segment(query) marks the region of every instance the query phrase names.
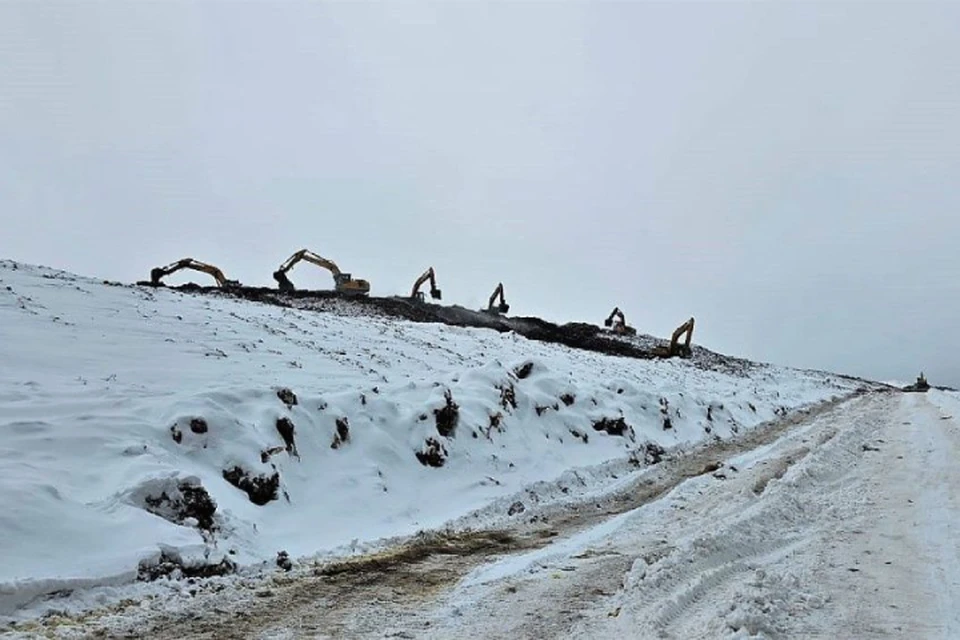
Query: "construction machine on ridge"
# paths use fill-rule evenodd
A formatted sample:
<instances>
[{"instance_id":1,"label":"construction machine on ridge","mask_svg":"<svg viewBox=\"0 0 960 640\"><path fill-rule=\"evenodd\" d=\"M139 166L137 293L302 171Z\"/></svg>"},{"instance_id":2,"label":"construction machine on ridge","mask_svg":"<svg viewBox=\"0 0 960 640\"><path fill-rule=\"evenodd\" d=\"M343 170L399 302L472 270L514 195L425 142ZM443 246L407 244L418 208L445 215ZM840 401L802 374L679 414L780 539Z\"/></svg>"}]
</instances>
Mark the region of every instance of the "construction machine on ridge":
<instances>
[{"instance_id":1,"label":"construction machine on ridge","mask_svg":"<svg viewBox=\"0 0 960 640\"><path fill-rule=\"evenodd\" d=\"M216 266L196 260L192 258L184 258L166 266L153 268L151 271L151 278L150 283L155 286L159 286L163 284L162 279L167 276L180 270L187 269L205 273L212 276L216 282L218 287L226 289L238 288L242 285L239 281L226 278L223 272Z\"/></svg>"},{"instance_id":2,"label":"construction machine on ridge","mask_svg":"<svg viewBox=\"0 0 960 640\"><path fill-rule=\"evenodd\" d=\"M425 294L418 289L429 279L430 285L430 294L433 299L441 299L442 293L440 289L436 286L435 270L431 266L416 280L412 288L410 298L415 301L420 302L425 302Z\"/></svg>"},{"instance_id":3,"label":"construction machine on ridge","mask_svg":"<svg viewBox=\"0 0 960 640\"><path fill-rule=\"evenodd\" d=\"M636 335L636 329L628 325L627 324L623 312L617 307L615 307L609 316L605 319L604 324L607 327L611 327L612 331L615 333L623 335Z\"/></svg>"},{"instance_id":4,"label":"construction machine on ridge","mask_svg":"<svg viewBox=\"0 0 960 640\"><path fill-rule=\"evenodd\" d=\"M333 277L336 292L350 296L364 296L369 293L370 285L368 281L363 279L353 279L351 274L342 272L334 262L306 249L301 249L288 258L272 275L278 283L281 292L291 292L297 289L285 274L301 261L305 261L330 271Z\"/></svg>"},{"instance_id":5,"label":"construction machine on ridge","mask_svg":"<svg viewBox=\"0 0 960 640\"><path fill-rule=\"evenodd\" d=\"M687 358L692 355L691 343L695 320L692 316L690 319L681 325L673 332L669 347L661 347L655 350L654 354L659 357L669 358L677 356ZM681 337L685 335L685 339L682 344L679 342Z\"/></svg>"},{"instance_id":6,"label":"construction machine on ridge","mask_svg":"<svg viewBox=\"0 0 960 640\"><path fill-rule=\"evenodd\" d=\"M506 314L509 310L509 304L505 301L503 282L497 284L497 286L489 299L486 312L496 314ZM495 306L495 302L499 296L500 303Z\"/></svg>"}]
</instances>

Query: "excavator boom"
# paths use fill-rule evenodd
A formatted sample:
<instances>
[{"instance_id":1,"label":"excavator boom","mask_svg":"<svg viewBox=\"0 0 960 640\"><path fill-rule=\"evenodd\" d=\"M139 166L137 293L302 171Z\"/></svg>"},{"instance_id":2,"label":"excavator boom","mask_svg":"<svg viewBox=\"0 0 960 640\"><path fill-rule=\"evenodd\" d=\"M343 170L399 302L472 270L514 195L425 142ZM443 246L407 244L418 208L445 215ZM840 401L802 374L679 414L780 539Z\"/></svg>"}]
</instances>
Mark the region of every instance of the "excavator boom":
<instances>
[{"instance_id":1,"label":"excavator boom","mask_svg":"<svg viewBox=\"0 0 960 640\"><path fill-rule=\"evenodd\" d=\"M241 286L239 281L227 279L221 270L216 266L201 262L191 258L185 258L163 267L158 267L151 270L151 283L155 285L160 285L163 278L182 269L188 269L208 274L214 278L220 288L235 288Z\"/></svg>"},{"instance_id":2,"label":"excavator boom","mask_svg":"<svg viewBox=\"0 0 960 640\"><path fill-rule=\"evenodd\" d=\"M692 353L691 347L692 335L694 328L695 320L691 317L688 321L679 326L674 332L671 338L670 349L670 355L674 356L689 357ZM680 338L686 335L683 344L679 343Z\"/></svg>"},{"instance_id":3,"label":"excavator boom","mask_svg":"<svg viewBox=\"0 0 960 640\"><path fill-rule=\"evenodd\" d=\"M442 294L441 290L437 288L435 274L433 267L429 267L415 282L411 291L411 299L418 301L423 302L425 297L423 293L418 290L428 279L430 283L430 294L433 299L441 299Z\"/></svg>"},{"instance_id":4,"label":"excavator boom","mask_svg":"<svg viewBox=\"0 0 960 640\"><path fill-rule=\"evenodd\" d=\"M306 249L301 249L288 258L273 274L274 279L278 282L279 289L286 292L295 290L295 287L286 275L288 271L301 261L305 261L330 271L333 277L336 291L348 295L356 295L361 296L369 293L370 286L368 281L361 279L353 279L351 274L342 272L334 262Z\"/></svg>"}]
</instances>

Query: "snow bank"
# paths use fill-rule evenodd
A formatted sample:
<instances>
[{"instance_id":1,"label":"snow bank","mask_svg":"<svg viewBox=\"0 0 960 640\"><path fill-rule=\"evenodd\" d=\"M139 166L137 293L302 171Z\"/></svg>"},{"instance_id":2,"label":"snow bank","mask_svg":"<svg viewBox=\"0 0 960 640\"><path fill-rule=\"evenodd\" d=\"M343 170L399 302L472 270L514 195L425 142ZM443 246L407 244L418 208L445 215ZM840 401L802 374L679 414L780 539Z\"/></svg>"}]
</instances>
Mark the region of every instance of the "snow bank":
<instances>
[{"instance_id":1,"label":"snow bank","mask_svg":"<svg viewBox=\"0 0 960 640\"><path fill-rule=\"evenodd\" d=\"M273 559L281 548L296 557L435 527L566 471L624 457L647 441L669 447L730 435L798 406L847 393L857 382L825 374L758 365L746 375L702 368L689 361L644 361L612 357L524 339L514 334L275 307L206 295L113 285L57 271L0 261L0 558L0 612L8 612L39 594L86 585L130 581L162 556L181 558L184 564L249 564Z\"/></svg>"}]
</instances>

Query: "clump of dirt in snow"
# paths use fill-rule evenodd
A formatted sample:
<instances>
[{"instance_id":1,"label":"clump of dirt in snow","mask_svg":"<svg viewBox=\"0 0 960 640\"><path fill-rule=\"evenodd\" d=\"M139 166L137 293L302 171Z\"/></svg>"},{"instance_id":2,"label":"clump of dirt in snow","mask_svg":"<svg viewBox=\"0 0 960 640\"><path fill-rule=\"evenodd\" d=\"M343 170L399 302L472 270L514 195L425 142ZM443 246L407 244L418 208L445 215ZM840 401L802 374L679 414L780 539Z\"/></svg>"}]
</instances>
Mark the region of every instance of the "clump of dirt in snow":
<instances>
[{"instance_id":1,"label":"clump of dirt in snow","mask_svg":"<svg viewBox=\"0 0 960 640\"><path fill-rule=\"evenodd\" d=\"M572 406L575 402L575 395L568 393L566 393L560 396L560 400L564 403L565 406Z\"/></svg>"},{"instance_id":2,"label":"clump of dirt in snow","mask_svg":"<svg viewBox=\"0 0 960 640\"><path fill-rule=\"evenodd\" d=\"M669 401L665 398L661 397L659 400L660 407L660 411L662 418L662 426L663 430L669 430L673 428L672 421L669 412Z\"/></svg>"},{"instance_id":3,"label":"clump of dirt in snow","mask_svg":"<svg viewBox=\"0 0 960 640\"><path fill-rule=\"evenodd\" d=\"M425 440L424 446L421 451L416 452L416 456L419 462L425 466L429 466L438 468L443 466L448 455L447 451L441 442L434 438L430 437Z\"/></svg>"},{"instance_id":4,"label":"clump of dirt in snow","mask_svg":"<svg viewBox=\"0 0 960 640\"><path fill-rule=\"evenodd\" d=\"M610 435L622 437L629 433L633 432L632 427L628 426L622 416L616 419L608 418L603 418L593 423L593 429L597 431L603 431Z\"/></svg>"},{"instance_id":5,"label":"clump of dirt in snow","mask_svg":"<svg viewBox=\"0 0 960 640\"><path fill-rule=\"evenodd\" d=\"M336 433L331 444L331 449L337 449L344 444L348 442L350 438L349 425L347 417L337 418L335 422L336 428Z\"/></svg>"},{"instance_id":6,"label":"clump of dirt in snow","mask_svg":"<svg viewBox=\"0 0 960 640\"><path fill-rule=\"evenodd\" d=\"M283 570L288 572L292 570L293 566L289 556L288 552L282 550L278 552L276 562L277 566Z\"/></svg>"},{"instance_id":7,"label":"clump of dirt in snow","mask_svg":"<svg viewBox=\"0 0 960 640\"><path fill-rule=\"evenodd\" d=\"M143 499L143 506L145 510L170 522L181 525L189 525L191 520L195 521L197 528L211 534L216 528L214 517L217 507L215 502L203 486L193 481L185 480L172 487L162 490L159 495L146 495Z\"/></svg>"},{"instance_id":8,"label":"clump of dirt in snow","mask_svg":"<svg viewBox=\"0 0 960 640\"><path fill-rule=\"evenodd\" d=\"M236 571L237 565L225 557L219 563L186 563L174 550L163 550L157 560L145 560L140 562L138 567L137 580L143 582L151 582L166 576L171 579L190 578L205 578L232 574Z\"/></svg>"},{"instance_id":9,"label":"clump of dirt in snow","mask_svg":"<svg viewBox=\"0 0 960 640\"><path fill-rule=\"evenodd\" d=\"M534 366L533 362L526 362L521 366L515 369L514 372L518 379L524 379L528 377L532 373Z\"/></svg>"},{"instance_id":10,"label":"clump of dirt in snow","mask_svg":"<svg viewBox=\"0 0 960 640\"><path fill-rule=\"evenodd\" d=\"M276 428L284 442L286 451L290 454L299 458L294 438L295 426L289 418L285 417L281 417L276 420Z\"/></svg>"},{"instance_id":11,"label":"clump of dirt in snow","mask_svg":"<svg viewBox=\"0 0 960 640\"><path fill-rule=\"evenodd\" d=\"M434 410L434 414L438 433L444 437L453 437L459 420L459 406L454 402L451 390L446 390L444 394L445 402L445 406Z\"/></svg>"},{"instance_id":12,"label":"clump of dirt in snow","mask_svg":"<svg viewBox=\"0 0 960 640\"><path fill-rule=\"evenodd\" d=\"M666 450L661 446L652 442L647 442L642 448L632 454L630 461L638 465L642 459L643 464L650 465L659 464L666 455Z\"/></svg>"},{"instance_id":13,"label":"clump of dirt in snow","mask_svg":"<svg viewBox=\"0 0 960 640\"><path fill-rule=\"evenodd\" d=\"M297 405L298 401L297 397L293 391L288 388L281 388L276 391L277 396L289 409Z\"/></svg>"},{"instance_id":14,"label":"clump of dirt in snow","mask_svg":"<svg viewBox=\"0 0 960 640\"><path fill-rule=\"evenodd\" d=\"M224 479L234 486L248 494L250 501L257 505L262 506L269 502L277 499L280 479L278 472L268 476L253 476L238 466L234 466L233 468L222 472Z\"/></svg>"},{"instance_id":15,"label":"clump of dirt in snow","mask_svg":"<svg viewBox=\"0 0 960 640\"><path fill-rule=\"evenodd\" d=\"M189 423L190 429L193 433L198 434L203 434L208 432L208 425L206 421L202 418L192 418Z\"/></svg>"},{"instance_id":16,"label":"clump of dirt in snow","mask_svg":"<svg viewBox=\"0 0 960 640\"><path fill-rule=\"evenodd\" d=\"M500 404L505 409L516 409L518 405L517 403L515 389L513 383L509 383L505 385L496 387L500 390Z\"/></svg>"},{"instance_id":17,"label":"clump of dirt in snow","mask_svg":"<svg viewBox=\"0 0 960 640\"><path fill-rule=\"evenodd\" d=\"M508 516L513 516L525 512L526 508L524 504L520 501L516 501L512 503L508 510Z\"/></svg>"},{"instance_id":18,"label":"clump of dirt in snow","mask_svg":"<svg viewBox=\"0 0 960 640\"><path fill-rule=\"evenodd\" d=\"M175 443L179 444L182 443L183 434L175 423L170 429L172 437Z\"/></svg>"}]
</instances>

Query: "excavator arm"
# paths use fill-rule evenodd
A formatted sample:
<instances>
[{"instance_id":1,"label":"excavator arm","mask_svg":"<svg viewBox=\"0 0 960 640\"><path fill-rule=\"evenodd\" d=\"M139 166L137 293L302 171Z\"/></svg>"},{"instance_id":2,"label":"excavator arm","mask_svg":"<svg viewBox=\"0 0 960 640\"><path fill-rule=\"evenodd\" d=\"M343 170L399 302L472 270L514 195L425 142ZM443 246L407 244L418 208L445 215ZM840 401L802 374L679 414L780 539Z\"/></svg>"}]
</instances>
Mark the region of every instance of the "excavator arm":
<instances>
[{"instance_id":1,"label":"excavator arm","mask_svg":"<svg viewBox=\"0 0 960 640\"><path fill-rule=\"evenodd\" d=\"M273 274L274 279L278 282L279 289L286 292L294 291L295 287L285 274L301 261L305 261L330 271L333 277L336 291L342 293L350 295L365 295L369 292L370 286L366 280L352 278L351 274L342 272L334 262L306 249L301 249L288 258Z\"/></svg>"},{"instance_id":2,"label":"excavator arm","mask_svg":"<svg viewBox=\"0 0 960 640\"><path fill-rule=\"evenodd\" d=\"M415 282L411 291L411 299L423 302L425 297L423 293L418 290L428 279L430 283L430 294L433 299L441 299L442 291L436 287L435 273L433 267L429 267Z\"/></svg>"},{"instance_id":3,"label":"excavator arm","mask_svg":"<svg viewBox=\"0 0 960 640\"><path fill-rule=\"evenodd\" d=\"M669 349L670 357L674 356L689 357L692 353L691 347L692 335L694 328L695 321L693 317L678 327L672 335ZM685 339L683 344L678 343L685 334Z\"/></svg>"},{"instance_id":4,"label":"excavator arm","mask_svg":"<svg viewBox=\"0 0 960 640\"><path fill-rule=\"evenodd\" d=\"M489 299L487 311L494 313L507 313L509 310L509 306L505 300L503 283L498 283L498 285ZM499 305L495 306L495 302L499 296Z\"/></svg>"},{"instance_id":5,"label":"excavator arm","mask_svg":"<svg viewBox=\"0 0 960 640\"><path fill-rule=\"evenodd\" d=\"M158 267L151 270L151 283L155 285L160 285L163 278L182 269L188 269L208 274L214 278L220 288L233 288L241 286L239 281L227 279L221 270L216 266L201 262L191 258L185 258L163 267Z\"/></svg>"}]
</instances>

